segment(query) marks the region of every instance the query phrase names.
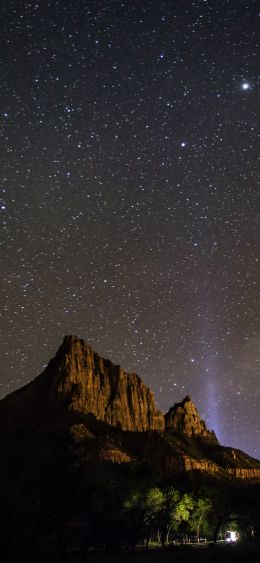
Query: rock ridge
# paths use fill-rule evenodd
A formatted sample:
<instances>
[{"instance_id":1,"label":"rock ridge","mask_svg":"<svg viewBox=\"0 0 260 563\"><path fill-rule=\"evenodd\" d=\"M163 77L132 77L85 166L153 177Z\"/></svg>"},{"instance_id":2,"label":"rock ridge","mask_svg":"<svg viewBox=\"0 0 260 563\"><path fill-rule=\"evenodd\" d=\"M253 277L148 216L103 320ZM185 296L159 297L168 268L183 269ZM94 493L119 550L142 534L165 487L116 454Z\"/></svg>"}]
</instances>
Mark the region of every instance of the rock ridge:
<instances>
[{"instance_id":1,"label":"rock ridge","mask_svg":"<svg viewBox=\"0 0 260 563\"><path fill-rule=\"evenodd\" d=\"M189 437L209 439L217 442L215 434L207 429L204 421L200 419L198 412L190 397L186 396L182 403L177 403L164 415L156 406L153 392L146 386L138 375L134 373L128 373L118 365L113 364L109 359L105 359L93 350L89 344L76 336L68 335L64 339L55 356L51 359L46 368L38 377L27 385L9 395L0 402L0 413L6 412L6 417L21 419L40 417L44 418L48 414L63 412L77 412L83 414L92 414L99 420L126 431L138 431L163 430L180 432Z\"/></svg>"},{"instance_id":2,"label":"rock ridge","mask_svg":"<svg viewBox=\"0 0 260 563\"><path fill-rule=\"evenodd\" d=\"M156 407L153 393L135 373L127 373L118 365L114 365L110 360L102 358L92 350L91 346L75 336L66 336L55 357L51 359L45 370L33 381L21 389L8 396L1 402L6 411L15 404L16 415L33 413L36 407L37 413L68 411L73 411L84 414L93 414L96 418L122 430L135 431L159 430L164 428L164 416Z\"/></svg>"},{"instance_id":3,"label":"rock ridge","mask_svg":"<svg viewBox=\"0 0 260 563\"><path fill-rule=\"evenodd\" d=\"M198 437L209 440L217 443L218 441L214 432L208 430L204 421L200 419L197 409L189 396L186 396L183 401L174 405L165 415L165 429L181 432L189 437Z\"/></svg>"},{"instance_id":4,"label":"rock ridge","mask_svg":"<svg viewBox=\"0 0 260 563\"><path fill-rule=\"evenodd\" d=\"M83 458L120 463L142 460L163 473L204 472L245 480L260 479L260 462L251 458L238 450L221 446L218 442L214 432L208 430L204 421L200 418L197 410L189 395L173 406L164 416L156 407L153 393L135 373L128 373L110 361L99 356L87 343L75 336L66 336L56 354L42 373L33 381L0 401L0 424L2 436L16 436L17 429L24 427L25 435L37 435L46 431L66 433L69 429L70 438L83 453Z\"/></svg>"}]
</instances>

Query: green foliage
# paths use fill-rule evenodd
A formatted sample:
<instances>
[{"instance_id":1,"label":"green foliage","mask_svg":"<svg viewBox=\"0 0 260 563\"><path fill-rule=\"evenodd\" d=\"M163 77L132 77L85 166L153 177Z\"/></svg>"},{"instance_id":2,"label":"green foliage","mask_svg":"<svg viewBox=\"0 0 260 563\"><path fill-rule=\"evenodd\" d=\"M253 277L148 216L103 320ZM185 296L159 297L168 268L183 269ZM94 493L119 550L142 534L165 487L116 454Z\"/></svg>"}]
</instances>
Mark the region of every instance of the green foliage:
<instances>
[{"instance_id":1,"label":"green foliage","mask_svg":"<svg viewBox=\"0 0 260 563\"><path fill-rule=\"evenodd\" d=\"M151 537L158 524L158 519L161 512L163 500L163 495L159 488L152 488L145 490L141 490L133 493L131 497L127 499L124 505L129 523L129 529L131 536L131 546L134 547L135 543L140 539L145 539L147 548Z\"/></svg>"},{"instance_id":2,"label":"green foliage","mask_svg":"<svg viewBox=\"0 0 260 563\"><path fill-rule=\"evenodd\" d=\"M193 509L190 515L189 525L190 531L196 532L196 536L198 541L201 533L207 534L209 530L209 516L212 511L212 501L207 497L199 497L193 499Z\"/></svg>"},{"instance_id":3,"label":"green foliage","mask_svg":"<svg viewBox=\"0 0 260 563\"><path fill-rule=\"evenodd\" d=\"M168 542L170 530L177 530L181 523L188 521L191 511L193 507L193 501L191 495L187 494L181 496L180 492L173 487L169 486L162 490L163 499L161 508L160 523L160 534L161 542L163 546Z\"/></svg>"},{"instance_id":4,"label":"green foliage","mask_svg":"<svg viewBox=\"0 0 260 563\"><path fill-rule=\"evenodd\" d=\"M75 443L64 434L45 433L33 442L39 461L35 462L34 454L28 459L28 452L18 451L21 459L27 458L17 478L17 465L15 456L10 470L4 474L2 462L1 497L3 506L4 522L0 535L3 554L21 554L23 549L26 562L34 561L30 553L30 545L39 559L51 561L51 553L57 549L60 532L68 522L83 521L87 531L84 540L90 548L106 550L129 547L133 550L138 542L145 542L147 548L150 541L159 538L164 547L174 534L183 537L187 534L217 538L221 530L232 529L232 520L234 514L239 516L239 526L249 538L259 524L259 485L255 485L250 497L247 488L238 487L231 489L229 483L221 489L219 484L202 489L197 486L195 496L193 480L192 485L193 494L185 492L189 483L173 475L164 480L164 487L159 480L158 475L144 464L138 463L128 463L116 464L98 461L93 464L87 457L88 449L79 442ZM97 441L90 447L99 449L101 441Z\"/></svg>"}]
</instances>

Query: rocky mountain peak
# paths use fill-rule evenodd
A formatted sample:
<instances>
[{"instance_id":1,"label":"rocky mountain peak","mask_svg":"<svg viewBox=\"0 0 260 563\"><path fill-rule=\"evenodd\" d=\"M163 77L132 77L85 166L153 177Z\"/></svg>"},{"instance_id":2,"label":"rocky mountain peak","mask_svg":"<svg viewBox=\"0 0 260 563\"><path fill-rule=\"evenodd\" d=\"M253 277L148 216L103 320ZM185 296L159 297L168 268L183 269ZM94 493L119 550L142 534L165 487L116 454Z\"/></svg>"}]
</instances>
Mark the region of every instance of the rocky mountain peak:
<instances>
[{"instance_id":1,"label":"rocky mountain peak","mask_svg":"<svg viewBox=\"0 0 260 563\"><path fill-rule=\"evenodd\" d=\"M5 412L11 422L23 420L38 419L45 420L49 413L57 417L61 413L76 412L82 414L93 414L97 419L124 430L137 431L160 430L174 430L182 433L190 437L199 437L216 440L215 434L207 429L204 421L200 419L197 409L189 396L185 397L182 402L175 404L165 416L156 408L154 397L152 392L135 373L127 373L118 365L114 365L110 360L102 358L99 354L92 350L91 346L77 336L67 335L64 339L54 358L49 363L44 371L33 381L5 398L0 404L0 414Z\"/></svg>"},{"instance_id":2,"label":"rocky mountain peak","mask_svg":"<svg viewBox=\"0 0 260 563\"><path fill-rule=\"evenodd\" d=\"M109 360L101 358L88 344L74 336L65 336L60 352L62 356L62 361L58 369L53 400L62 403L67 402L69 409L86 414L92 413L96 418L125 430L143 431L163 428L164 424L163 415L156 408L153 394L136 374L125 372L119 365L115 365Z\"/></svg>"},{"instance_id":3,"label":"rocky mountain peak","mask_svg":"<svg viewBox=\"0 0 260 563\"><path fill-rule=\"evenodd\" d=\"M200 437L208 439L217 442L217 439L214 431L209 431L204 421L200 418L197 410L190 396L188 394L180 403L176 403L165 415L165 426L167 430L173 430L181 432L189 437Z\"/></svg>"},{"instance_id":4,"label":"rocky mountain peak","mask_svg":"<svg viewBox=\"0 0 260 563\"><path fill-rule=\"evenodd\" d=\"M119 365L115 365L109 360L103 358L93 351L90 345L75 336L70 335L65 337L56 355L49 363L43 373L28 385L6 397L2 403L2 408L8 412L15 411L17 416L25 417L27 413L45 416L49 412L53 413L66 412L77 412L83 414L93 414L97 419L110 424L123 430L144 431L164 428L164 416L156 407L153 393L142 381L138 375L125 372Z\"/></svg>"}]
</instances>

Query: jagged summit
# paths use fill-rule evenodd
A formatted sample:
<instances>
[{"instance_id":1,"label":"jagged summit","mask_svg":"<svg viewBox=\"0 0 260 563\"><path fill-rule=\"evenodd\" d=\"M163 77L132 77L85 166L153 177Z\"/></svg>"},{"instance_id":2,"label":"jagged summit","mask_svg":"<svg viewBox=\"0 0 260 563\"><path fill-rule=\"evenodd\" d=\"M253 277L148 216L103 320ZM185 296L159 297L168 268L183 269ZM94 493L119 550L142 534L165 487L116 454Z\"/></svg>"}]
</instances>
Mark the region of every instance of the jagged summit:
<instances>
[{"instance_id":1,"label":"jagged summit","mask_svg":"<svg viewBox=\"0 0 260 563\"><path fill-rule=\"evenodd\" d=\"M163 415L156 410L153 393L141 380L138 375L126 373L119 365L115 365L109 360L101 358L88 344L74 336L65 336L61 350L63 354L63 358L58 370L58 378L55 392L58 402L68 402L70 409L80 412L93 414L99 419L125 430L144 431L163 427Z\"/></svg>"},{"instance_id":2,"label":"jagged summit","mask_svg":"<svg viewBox=\"0 0 260 563\"><path fill-rule=\"evenodd\" d=\"M138 375L126 372L118 365L114 365L110 360L102 358L83 340L71 335L65 337L55 356L40 375L27 385L9 395L0 402L0 425L3 443L6 444L6 437L13 436L14 443L18 444L16 436L17 430L23 429L24 436L33 436L36 441L43 434L64 436L68 432L71 439L83 447L85 459L100 460L116 463L138 460L149 464L163 474L187 471L205 471L215 475L233 476L245 479L260 479L260 462L254 460L242 452L221 446L218 442L214 433L208 430L204 422L200 418L197 410L189 395L173 406L165 416L156 409L153 393L142 381Z\"/></svg>"},{"instance_id":3,"label":"jagged summit","mask_svg":"<svg viewBox=\"0 0 260 563\"><path fill-rule=\"evenodd\" d=\"M186 396L182 402L174 405L165 416L157 409L152 391L144 384L138 375L125 372L119 365L115 365L109 360L101 357L83 340L73 335L66 335L54 358L49 363L44 371L34 380L29 384L8 396L0 404L0 414L5 410L11 418L46 417L46 413L75 412L83 414L93 414L97 419L110 424L123 430L140 431L155 430L176 430L190 437L201 437L216 440L215 434L207 429L205 423L199 417L197 410L190 397Z\"/></svg>"},{"instance_id":4,"label":"jagged summit","mask_svg":"<svg viewBox=\"0 0 260 563\"><path fill-rule=\"evenodd\" d=\"M214 431L210 431L208 430L204 421L200 419L198 412L193 402L189 395L187 395L182 402L176 404L166 413L165 418L165 424L166 428L181 432L190 437L201 437L205 439L209 439L218 442Z\"/></svg>"},{"instance_id":5,"label":"jagged summit","mask_svg":"<svg viewBox=\"0 0 260 563\"><path fill-rule=\"evenodd\" d=\"M3 401L8 408L14 403L16 412L34 413L36 407L38 413L52 411L73 411L84 414L92 414L98 419L124 430L143 431L164 428L164 418L162 413L156 409L153 393L142 381L139 376L133 373L126 373L119 365L115 365L109 360L102 358L92 350L91 346L75 336L70 335L65 337L56 355L49 363L43 373L28 385L18 391L11 394Z\"/></svg>"}]
</instances>

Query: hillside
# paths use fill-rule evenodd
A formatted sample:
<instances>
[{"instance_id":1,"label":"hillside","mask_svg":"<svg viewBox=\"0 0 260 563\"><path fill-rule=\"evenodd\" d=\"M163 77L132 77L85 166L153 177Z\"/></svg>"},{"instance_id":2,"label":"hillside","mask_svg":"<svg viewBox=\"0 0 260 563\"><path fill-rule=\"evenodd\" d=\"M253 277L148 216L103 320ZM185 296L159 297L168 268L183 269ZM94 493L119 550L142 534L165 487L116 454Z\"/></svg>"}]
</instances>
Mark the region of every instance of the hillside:
<instances>
[{"instance_id":1,"label":"hillside","mask_svg":"<svg viewBox=\"0 0 260 563\"><path fill-rule=\"evenodd\" d=\"M246 518L244 526L258 526L259 504L260 462L238 450L221 446L212 430L208 430L189 396L174 405L165 415L157 410L153 393L136 374L130 374L94 352L88 344L74 336L67 336L54 357L43 372L30 383L0 401L0 494L3 525L0 529L1 550L5 561L58 562L61 538L70 521L85 522L84 542L98 550L101 536L107 546L112 540L120 545L120 526L124 527L123 537L128 539L131 526L131 514L126 514L124 507L127 501L140 490L147 491L154 487L173 486L196 495L205 490L217 505L213 514L217 515L219 501L224 514L238 513L242 519ZM76 524L77 534L82 525Z\"/></svg>"}]
</instances>

